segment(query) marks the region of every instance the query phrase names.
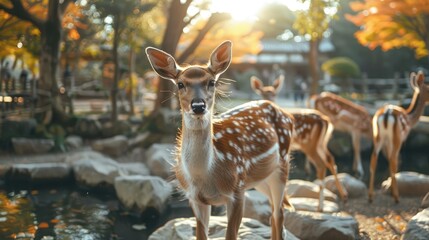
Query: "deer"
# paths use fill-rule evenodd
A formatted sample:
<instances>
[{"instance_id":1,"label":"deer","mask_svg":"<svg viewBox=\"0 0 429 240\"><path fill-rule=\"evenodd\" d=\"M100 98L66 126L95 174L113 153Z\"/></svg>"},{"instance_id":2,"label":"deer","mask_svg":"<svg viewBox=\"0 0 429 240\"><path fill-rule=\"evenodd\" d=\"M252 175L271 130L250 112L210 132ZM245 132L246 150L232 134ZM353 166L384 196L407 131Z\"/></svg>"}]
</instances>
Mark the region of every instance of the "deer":
<instances>
[{"instance_id":1,"label":"deer","mask_svg":"<svg viewBox=\"0 0 429 240\"><path fill-rule=\"evenodd\" d=\"M372 118L367 109L351 101L333 93L327 92L322 92L322 93L310 96L308 103L310 108L314 108L328 117L333 125L335 130L348 133L351 135L353 150L353 170L354 174L357 178L362 179L364 175L364 170L362 164L360 150L360 142L362 136L368 139L372 139L372 123L371 125Z\"/></svg>"},{"instance_id":2,"label":"deer","mask_svg":"<svg viewBox=\"0 0 429 240\"><path fill-rule=\"evenodd\" d=\"M294 129L294 135L292 136L291 151L296 150L303 152L316 169L317 177L320 181L318 211L323 212L324 190L324 179L326 175L326 167L333 174L338 191L343 201L347 200L348 196L347 192L339 181L337 175L337 167L333 156L328 149L328 143L332 135L333 127L328 118L316 110L312 109L299 109L294 111L290 110L295 120ZM250 80L252 89L265 100L274 101L276 98L283 84L284 76L280 75L277 79L275 79L272 85L264 86L263 82L256 76L252 76Z\"/></svg>"},{"instance_id":3,"label":"deer","mask_svg":"<svg viewBox=\"0 0 429 240\"><path fill-rule=\"evenodd\" d=\"M372 122L373 134L373 143L374 145L370 162L370 178L368 194L368 199L370 203L373 201L374 191L374 179L378 156L381 149L388 161L391 180L391 193L394 199L395 203L399 203L399 192L395 175L398 170L398 165L399 155L402 145L407 138L411 129L416 125L424 111L425 106L429 101L429 85L425 84L425 75L421 72L410 74L410 84L413 90L413 96L410 104L407 109L394 105L387 105L380 108L374 114Z\"/></svg>"},{"instance_id":4,"label":"deer","mask_svg":"<svg viewBox=\"0 0 429 240\"><path fill-rule=\"evenodd\" d=\"M197 239L207 239L211 206L226 205L226 213L228 222L225 239L237 239L239 227L243 216L243 206L244 194L247 189L254 188L269 197L272 211L271 222L272 239L283 239L284 206L292 208L284 192L289 172L289 160L288 156L293 127L293 116L270 101L251 101L235 107L219 115L214 116L214 109L216 89L219 84L219 76L226 71L232 61L232 41L223 41L211 54L208 63L204 65L179 65L171 55L159 49L151 47L146 48L146 53L153 70L161 77L171 81L176 85L182 118L182 125L177 137L176 162L173 167L179 187L188 199L196 220L196 229L195 233Z\"/></svg>"}]
</instances>

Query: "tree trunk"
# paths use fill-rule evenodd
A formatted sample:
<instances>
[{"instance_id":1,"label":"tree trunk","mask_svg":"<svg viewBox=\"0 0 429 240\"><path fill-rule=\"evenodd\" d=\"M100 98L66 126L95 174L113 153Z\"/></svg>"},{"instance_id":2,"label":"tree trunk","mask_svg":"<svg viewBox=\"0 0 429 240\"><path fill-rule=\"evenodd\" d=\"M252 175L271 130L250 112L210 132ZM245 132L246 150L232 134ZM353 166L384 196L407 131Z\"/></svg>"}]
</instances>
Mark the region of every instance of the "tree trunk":
<instances>
[{"instance_id":1,"label":"tree trunk","mask_svg":"<svg viewBox=\"0 0 429 240\"><path fill-rule=\"evenodd\" d=\"M187 10L192 0L188 0L182 4L180 0L173 0L170 5L168 16L167 25L163 38L161 46L161 49L165 51L173 56L175 56L178 43L183 32L183 28L185 27L184 19L187 14ZM174 90L172 84L168 81L161 79L159 82L157 93L157 98L155 103L154 112L155 112L161 108L165 108L172 109L172 98Z\"/></svg>"},{"instance_id":2,"label":"tree trunk","mask_svg":"<svg viewBox=\"0 0 429 240\"><path fill-rule=\"evenodd\" d=\"M62 31L61 24L54 20L48 21L44 24L44 28L41 31L41 40L40 69L40 77L38 85L38 99L37 104L38 112L35 117L44 124L48 124L54 122L62 123L68 118L64 111L59 92L57 80L57 77L60 52L60 44Z\"/></svg>"},{"instance_id":3,"label":"tree trunk","mask_svg":"<svg viewBox=\"0 0 429 240\"><path fill-rule=\"evenodd\" d=\"M135 114L134 99L134 88L137 86L134 86L133 77L134 73L135 59L135 54L134 49L131 45L129 55L129 73L130 71L129 78L129 87L128 85L129 93L128 99L129 101L130 111L129 113L131 116Z\"/></svg>"},{"instance_id":4,"label":"tree trunk","mask_svg":"<svg viewBox=\"0 0 429 240\"><path fill-rule=\"evenodd\" d=\"M310 40L309 45L310 43L309 58L309 63L311 79L310 95L316 94L318 93L319 85L319 70L318 59L319 45L320 41L318 40Z\"/></svg>"},{"instance_id":5,"label":"tree trunk","mask_svg":"<svg viewBox=\"0 0 429 240\"><path fill-rule=\"evenodd\" d=\"M118 12L114 18L114 34L112 54L115 68L114 69L114 76L113 83L111 91L111 120L112 122L116 122L118 118L117 98L118 88L118 84L120 76L120 66L119 62L118 49L120 37L119 27L121 19L121 17L119 13Z\"/></svg>"}]
</instances>

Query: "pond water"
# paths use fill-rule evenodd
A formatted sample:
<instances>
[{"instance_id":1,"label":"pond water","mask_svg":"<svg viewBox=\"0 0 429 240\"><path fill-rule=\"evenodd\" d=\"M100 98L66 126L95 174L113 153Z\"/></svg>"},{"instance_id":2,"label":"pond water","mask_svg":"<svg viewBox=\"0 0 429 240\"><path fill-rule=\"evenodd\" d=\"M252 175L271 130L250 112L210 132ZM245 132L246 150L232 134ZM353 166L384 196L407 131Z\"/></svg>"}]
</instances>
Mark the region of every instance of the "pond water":
<instances>
[{"instance_id":1,"label":"pond water","mask_svg":"<svg viewBox=\"0 0 429 240\"><path fill-rule=\"evenodd\" d=\"M188 217L192 215L190 211L185 204L175 204L161 216L150 210L140 216L122 209L115 196L89 192L72 188L45 188L33 190L0 190L0 239L37 239L48 240L52 239L63 240L114 240L118 239L131 240L147 239L148 235L169 219L179 217Z\"/></svg>"}]
</instances>

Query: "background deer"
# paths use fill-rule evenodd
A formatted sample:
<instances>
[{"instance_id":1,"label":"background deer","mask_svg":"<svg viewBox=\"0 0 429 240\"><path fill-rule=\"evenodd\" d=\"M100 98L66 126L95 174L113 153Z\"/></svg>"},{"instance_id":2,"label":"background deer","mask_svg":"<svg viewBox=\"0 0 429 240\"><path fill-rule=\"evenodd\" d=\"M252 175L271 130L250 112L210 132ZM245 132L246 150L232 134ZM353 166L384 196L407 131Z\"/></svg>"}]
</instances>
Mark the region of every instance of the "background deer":
<instances>
[{"instance_id":1,"label":"background deer","mask_svg":"<svg viewBox=\"0 0 429 240\"><path fill-rule=\"evenodd\" d=\"M323 193L324 187L324 180L326 173L326 168L328 168L335 178L337 188L342 199L347 200L347 192L342 186L337 177L337 167L334 159L327 146L332 135L333 127L328 118L316 110L310 109L300 109L296 110L291 110L295 120L294 129L296 129L292 138L291 150L298 150L303 152L314 166L317 172L317 178L321 180L319 192L319 202L318 211L323 211L323 203L324 197ZM254 91L266 100L274 101L282 86L284 77L280 76L275 80L272 86L264 86L261 80L254 76L251 79L251 86Z\"/></svg>"},{"instance_id":2,"label":"background deer","mask_svg":"<svg viewBox=\"0 0 429 240\"><path fill-rule=\"evenodd\" d=\"M370 169L370 182L368 194L369 202L372 202L374 191L374 177L377 164L377 160L380 150L382 150L388 161L391 180L391 189L392 195L396 203L399 202L399 194L395 174L398 170L398 160L401 147L403 143L407 138L412 127L418 122L420 117L423 113L426 103L429 102L429 86L424 84L424 74L420 71L418 74L412 73L410 76L410 84L414 91L411 103L407 109L402 108L394 105L387 105L377 110L373 118L373 138L374 148L371 156Z\"/></svg>"},{"instance_id":3,"label":"background deer","mask_svg":"<svg viewBox=\"0 0 429 240\"><path fill-rule=\"evenodd\" d=\"M192 65L185 67L179 66L171 55L160 50L150 47L145 50L154 70L162 77L173 81L177 87L182 116L182 127L177 139L177 162L175 166L175 173L180 186L184 191L189 200L197 222L196 235L198 239L208 239L208 224L212 205L226 204L228 221L226 239L236 239L243 213L243 203L245 190L253 187L265 194L270 200L272 211L271 225L272 231L272 239L283 239L283 203L288 204L284 191L289 169L288 155L291 135L293 130L293 117L274 104L268 101L254 101L234 108L224 113L217 119L213 119L213 108L217 82L220 74L226 71L231 61L231 42L226 41L214 50L207 65Z\"/></svg>"},{"instance_id":4,"label":"background deer","mask_svg":"<svg viewBox=\"0 0 429 240\"><path fill-rule=\"evenodd\" d=\"M319 111L328 117L336 130L349 133L351 135L354 154L353 167L353 171L358 178L362 179L364 175L364 172L361 161L360 146L361 136L364 136L369 139L372 139L372 134L371 117L368 111L363 107L359 105L332 93L327 92L323 92L318 95L314 95L309 98L310 107Z\"/></svg>"}]
</instances>

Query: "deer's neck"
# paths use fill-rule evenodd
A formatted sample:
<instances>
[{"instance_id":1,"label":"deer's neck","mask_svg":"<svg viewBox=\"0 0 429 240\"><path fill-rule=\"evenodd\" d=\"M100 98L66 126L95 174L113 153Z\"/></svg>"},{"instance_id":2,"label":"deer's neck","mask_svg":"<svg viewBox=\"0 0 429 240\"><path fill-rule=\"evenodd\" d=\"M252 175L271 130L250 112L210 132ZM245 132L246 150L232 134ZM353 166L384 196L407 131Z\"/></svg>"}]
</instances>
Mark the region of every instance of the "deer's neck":
<instances>
[{"instance_id":1,"label":"deer's neck","mask_svg":"<svg viewBox=\"0 0 429 240\"><path fill-rule=\"evenodd\" d=\"M423 113L425 104L425 102L421 93L419 91L414 93L412 101L410 105L407 109L406 111L407 113L407 117L411 125L412 126L413 126L418 122L420 117Z\"/></svg>"},{"instance_id":2,"label":"deer's neck","mask_svg":"<svg viewBox=\"0 0 429 240\"><path fill-rule=\"evenodd\" d=\"M212 126L210 122L209 127L201 129L188 129L183 125L182 132L181 159L181 164L184 171L186 175L194 180L197 180L208 176L208 172L209 173L214 161L214 146L212 138Z\"/></svg>"}]
</instances>

